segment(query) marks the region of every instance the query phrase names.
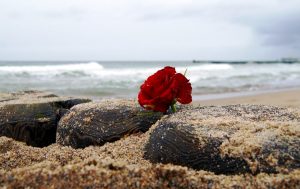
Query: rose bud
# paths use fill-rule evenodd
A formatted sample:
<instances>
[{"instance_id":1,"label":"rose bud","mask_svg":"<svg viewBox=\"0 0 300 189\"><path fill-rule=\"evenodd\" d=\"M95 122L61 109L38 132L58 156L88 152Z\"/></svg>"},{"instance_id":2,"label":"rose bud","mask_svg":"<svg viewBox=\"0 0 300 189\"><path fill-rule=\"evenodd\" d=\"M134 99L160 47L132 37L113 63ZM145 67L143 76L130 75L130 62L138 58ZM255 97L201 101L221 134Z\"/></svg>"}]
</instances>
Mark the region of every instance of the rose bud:
<instances>
[{"instance_id":1,"label":"rose bud","mask_svg":"<svg viewBox=\"0 0 300 189\"><path fill-rule=\"evenodd\" d=\"M138 97L139 104L146 109L150 110L159 111L164 113L168 110L171 105L174 112L175 110L174 105L177 101L183 104L187 104L192 102L192 98L191 94L192 90L191 84L187 78L181 73L176 73L175 68L168 66L158 71L154 74L148 77L146 81L141 85L140 90Z\"/></svg>"}]
</instances>

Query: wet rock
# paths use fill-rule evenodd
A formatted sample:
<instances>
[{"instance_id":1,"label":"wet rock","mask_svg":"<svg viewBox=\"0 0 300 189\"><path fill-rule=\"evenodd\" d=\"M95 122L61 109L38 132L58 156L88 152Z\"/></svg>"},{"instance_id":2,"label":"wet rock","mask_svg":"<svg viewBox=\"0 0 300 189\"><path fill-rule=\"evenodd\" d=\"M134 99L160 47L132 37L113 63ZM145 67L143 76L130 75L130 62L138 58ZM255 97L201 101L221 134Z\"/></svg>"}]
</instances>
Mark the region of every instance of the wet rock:
<instances>
[{"instance_id":1,"label":"wet rock","mask_svg":"<svg viewBox=\"0 0 300 189\"><path fill-rule=\"evenodd\" d=\"M60 117L58 113L75 105L81 103L89 102L91 100L65 97L59 97L51 93L36 91L23 91L25 92L13 93L0 93L0 136L5 136L13 138L19 141L24 141L29 145L39 147L43 147L55 142L57 124Z\"/></svg>"},{"instance_id":2,"label":"wet rock","mask_svg":"<svg viewBox=\"0 0 300 189\"><path fill-rule=\"evenodd\" d=\"M66 114L62 118L59 123L57 133L57 143L75 148L83 148L92 145L102 145L107 142L112 142L118 140L124 136L139 132L146 132L157 120L161 118L162 113L146 111L141 108L136 101L130 100L119 100L116 99L112 100L105 100L95 103L89 103L75 106Z\"/></svg>"},{"instance_id":3,"label":"wet rock","mask_svg":"<svg viewBox=\"0 0 300 189\"><path fill-rule=\"evenodd\" d=\"M187 166L199 170L205 170L214 172L218 174L228 174L249 173L256 174L261 172L272 173L276 173L280 172L285 173L300 167L300 113L299 109L291 109L268 106L256 105L231 105L220 107L195 107L188 110L184 110L168 116L159 121L151 130L151 134L145 147L144 157L152 162L169 163Z\"/></svg>"}]
</instances>

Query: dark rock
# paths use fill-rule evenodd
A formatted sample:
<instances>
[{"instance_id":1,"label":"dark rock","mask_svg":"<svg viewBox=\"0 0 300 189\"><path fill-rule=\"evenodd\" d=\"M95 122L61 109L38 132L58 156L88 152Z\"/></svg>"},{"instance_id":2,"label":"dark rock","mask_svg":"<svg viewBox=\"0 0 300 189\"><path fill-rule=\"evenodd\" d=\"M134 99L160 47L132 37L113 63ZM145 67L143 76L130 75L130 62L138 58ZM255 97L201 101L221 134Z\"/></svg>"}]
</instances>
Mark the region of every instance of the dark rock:
<instances>
[{"instance_id":1,"label":"dark rock","mask_svg":"<svg viewBox=\"0 0 300 189\"><path fill-rule=\"evenodd\" d=\"M118 140L126 135L139 132L146 132L157 120L161 118L162 113L146 111L141 108L136 101L130 100L106 100L96 103L89 103L75 106L67 113L63 116L58 125L57 134L57 143L64 145L71 146L74 148L83 148L92 145L102 145L107 142L112 142Z\"/></svg>"},{"instance_id":2,"label":"dark rock","mask_svg":"<svg viewBox=\"0 0 300 189\"><path fill-rule=\"evenodd\" d=\"M59 97L53 94L44 92L34 91L24 91L24 92L4 94L2 92L0 95L0 136L5 136L13 138L19 141L24 141L29 145L39 147L43 147L55 142L57 124L60 116L56 113L61 111L61 109L67 109L77 104L82 103L88 102L91 100L65 97Z\"/></svg>"},{"instance_id":3,"label":"dark rock","mask_svg":"<svg viewBox=\"0 0 300 189\"><path fill-rule=\"evenodd\" d=\"M151 130L150 136L146 144L145 149L144 157L152 162L166 163L170 163L187 166L199 170L205 170L214 172L218 174L226 174L251 173L256 174L260 172L273 173L281 172L285 173L289 171L300 167L300 111L297 109L291 109L268 106L256 105L231 105L220 107L195 107L188 110L183 110L168 116L158 122Z\"/></svg>"}]
</instances>

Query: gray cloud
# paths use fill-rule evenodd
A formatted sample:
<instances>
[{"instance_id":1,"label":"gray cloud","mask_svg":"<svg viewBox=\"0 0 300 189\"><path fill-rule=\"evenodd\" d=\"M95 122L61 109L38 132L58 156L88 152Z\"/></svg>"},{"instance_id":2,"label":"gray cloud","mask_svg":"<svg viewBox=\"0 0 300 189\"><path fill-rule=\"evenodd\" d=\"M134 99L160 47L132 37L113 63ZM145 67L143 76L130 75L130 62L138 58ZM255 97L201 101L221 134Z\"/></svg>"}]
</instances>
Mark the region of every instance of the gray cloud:
<instances>
[{"instance_id":1,"label":"gray cloud","mask_svg":"<svg viewBox=\"0 0 300 189\"><path fill-rule=\"evenodd\" d=\"M82 9L74 7L69 7L71 8L66 8L62 10L57 10L42 12L40 12L40 14L46 17L58 19L65 18L77 18L82 16L86 14L86 11Z\"/></svg>"},{"instance_id":2,"label":"gray cloud","mask_svg":"<svg viewBox=\"0 0 300 189\"><path fill-rule=\"evenodd\" d=\"M261 40L263 45L272 46L284 46L289 47L296 48L300 46L300 7L300 2L294 5L292 4L288 7L285 3L287 2L282 2L283 9L279 9L280 3L277 8L278 9L272 10L270 6L269 9L265 9L262 7L251 12L247 12L236 17L232 16L231 17L237 24L243 25L252 29L256 33L257 37Z\"/></svg>"},{"instance_id":3,"label":"gray cloud","mask_svg":"<svg viewBox=\"0 0 300 189\"><path fill-rule=\"evenodd\" d=\"M142 13L138 19L142 21L155 21L166 20L171 19L169 20L184 18L186 19L187 18L189 19L195 17L193 18L198 18L202 16L205 16L205 10L202 9L204 8L198 7L192 7L186 6L180 8L176 7L175 9L169 8L165 8L159 9L159 8L154 11L150 11L148 12Z\"/></svg>"},{"instance_id":4,"label":"gray cloud","mask_svg":"<svg viewBox=\"0 0 300 189\"><path fill-rule=\"evenodd\" d=\"M0 31L0 40L1 44L0 59L30 59L37 57L41 59L129 59L192 59L196 58L211 59L247 59L272 58L280 56L298 56L300 25L300 1L296 0L233 0L229 1L215 0L198 1L194 0L153 0L149 1L129 0L118 0L114 1L106 0L68 0L64 1L54 0L28 0L24 1L16 0L0 1L0 24L3 26Z\"/></svg>"},{"instance_id":5,"label":"gray cloud","mask_svg":"<svg viewBox=\"0 0 300 189\"><path fill-rule=\"evenodd\" d=\"M270 18L267 20L265 20L265 24L260 24L260 25L256 27L256 31L261 34L262 34L265 39L264 44L272 46L276 45L276 46L280 45L293 47L296 48L300 47L300 12L296 13L298 14L288 14L285 16Z\"/></svg>"},{"instance_id":6,"label":"gray cloud","mask_svg":"<svg viewBox=\"0 0 300 189\"><path fill-rule=\"evenodd\" d=\"M297 49L300 45L300 2L296 0L280 1L280 0L260 2L258 1L241 1L235 0L230 2L224 2L216 1L208 4L194 3L193 6L189 5L172 7L161 7L154 10L150 9L150 11L146 10L140 19L144 21L174 20L179 18L183 19L208 20L215 22L229 22L238 24L251 29L252 31L256 33L262 45L273 46L289 46Z\"/></svg>"}]
</instances>

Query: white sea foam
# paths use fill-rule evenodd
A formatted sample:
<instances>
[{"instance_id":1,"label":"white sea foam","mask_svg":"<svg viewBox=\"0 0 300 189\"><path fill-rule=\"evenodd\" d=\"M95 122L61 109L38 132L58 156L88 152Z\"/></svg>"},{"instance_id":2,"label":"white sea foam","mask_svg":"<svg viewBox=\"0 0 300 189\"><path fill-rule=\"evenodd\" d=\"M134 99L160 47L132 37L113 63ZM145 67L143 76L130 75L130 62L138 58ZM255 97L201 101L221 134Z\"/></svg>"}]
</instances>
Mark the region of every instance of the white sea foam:
<instances>
[{"instance_id":1,"label":"white sea foam","mask_svg":"<svg viewBox=\"0 0 300 189\"><path fill-rule=\"evenodd\" d=\"M103 69L103 65L96 63L98 62L90 62L88 63L69 64L53 65L35 65L15 66L0 66L0 73L26 73L32 75L40 75L38 76L45 75L54 75L71 72L86 72L86 73L98 71Z\"/></svg>"},{"instance_id":2,"label":"white sea foam","mask_svg":"<svg viewBox=\"0 0 300 189\"><path fill-rule=\"evenodd\" d=\"M102 65L96 62L90 62L88 63L67 64L53 65L38 65L16 66L0 66L0 74L13 74L17 75L24 74L28 76L51 77L56 77L62 75L70 75L91 77L95 78L100 78L108 80L126 80L137 81L145 78L154 73L162 67L153 67L119 68L106 68ZM185 73L186 68L190 77L191 81L195 81L201 78L206 77L205 74L198 76L196 75L203 72L211 72L215 71L233 69L232 65L226 64L220 64L216 65L210 64L203 65L197 65L185 67L176 67L177 72Z\"/></svg>"},{"instance_id":3,"label":"white sea foam","mask_svg":"<svg viewBox=\"0 0 300 189\"><path fill-rule=\"evenodd\" d=\"M233 69L233 66L229 64L204 64L202 65L192 66L188 67L188 70L191 71L209 71L222 70L226 70ZM184 70L187 68L183 67L177 67L176 69L180 71L180 70Z\"/></svg>"},{"instance_id":4,"label":"white sea foam","mask_svg":"<svg viewBox=\"0 0 300 189\"><path fill-rule=\"evenodd\" d=\"M60 91L72 91L72 95L79 93L89 94L110 93L114 94L119 93L123 93L126 95L130 93L136 94L140 86L146 78L169 63L164 62L140 63L130 64L130 62L111 62L63 63L53 62L55 63L32 63L31 65L23 63L8 65L0 64L0 91L12 91L28 89L34 89ZM225 64L203 64L181 63L175 64L177 72L184 73L187 68L187 77L191 82L193 87L193 91L197 94L201 93L220 92L244 90L253 90L257 88L275 88L279 86L300 86L300 64L248 64L236 65L224 63ZM169 65L173 64L171 61Z\"/></svg>"}]
</instances>

